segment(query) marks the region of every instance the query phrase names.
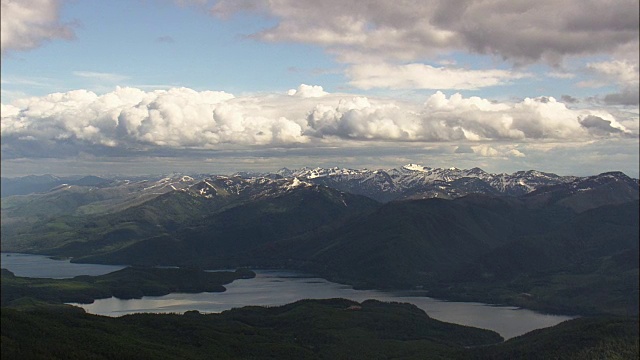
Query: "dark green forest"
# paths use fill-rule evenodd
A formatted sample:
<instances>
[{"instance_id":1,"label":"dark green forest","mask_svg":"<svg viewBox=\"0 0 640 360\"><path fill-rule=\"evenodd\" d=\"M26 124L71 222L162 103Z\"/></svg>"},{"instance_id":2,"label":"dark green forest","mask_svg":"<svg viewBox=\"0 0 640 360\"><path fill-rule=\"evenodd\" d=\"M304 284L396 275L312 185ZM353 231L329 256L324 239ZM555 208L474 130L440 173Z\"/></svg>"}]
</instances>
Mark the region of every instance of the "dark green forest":
<instances>
[{"instance_id":1,"label":"dark green forest","mask_svg":"<svg viewBox=\"0 0 640 360\"><path fill-rule=\"evenodd\" d=\"M274 359L577 359L638 359L638 319L610 317L582 318L568 321L551 328L538 330L502 343L499 335L491 331L440 322L431 318L413 305L381 302L370 300L359 303L342 299L326 300L305 300L279 307L246 307L217 314L203 314L193 311L181 315L161 314L141 314L112 318L87 314L64 307L46 310L21 311L2 307L1 312L1 333L2 359Z\"/></svg>"}]
</instances>

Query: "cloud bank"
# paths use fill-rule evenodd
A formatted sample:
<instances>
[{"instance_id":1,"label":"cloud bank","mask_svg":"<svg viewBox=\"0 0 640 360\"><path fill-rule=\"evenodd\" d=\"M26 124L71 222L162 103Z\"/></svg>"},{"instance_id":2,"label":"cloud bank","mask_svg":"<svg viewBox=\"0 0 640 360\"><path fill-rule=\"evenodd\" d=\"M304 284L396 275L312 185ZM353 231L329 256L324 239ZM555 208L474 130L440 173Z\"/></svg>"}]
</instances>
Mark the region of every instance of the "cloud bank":
<instances>
[{"instance_id":1,"label":"cloud bank","mask_svg":"<svg viewBox=\"0 0 640 360\"><path fill-rule=\"evenodd\" d=\"M492 141L522 142L539 141L595 141L601 139L638 137L638 115L633 113L611 113L601 109L573 109L551 97L527 98L519 102L496 103L479 97L464 97L457 93L448 97L439 91L427 97L423 104L345 94L326 93L320 86L303 85L284 94L259 94L236 97L223 91L197 91L186 88L176 88L146 92L135 88L120 88L100 96L86 89L23 99L2 106L1 136L3 156L10 158L67 156L79 151L101 155L113 152L121 155L156 149L178 151L192 149L207 150L339 146L346 146L355 141L380 141L396 144L452 142L473 143ZM491 149L484 148L479 152L491 155Z\"/></svg>"}]
</instances>

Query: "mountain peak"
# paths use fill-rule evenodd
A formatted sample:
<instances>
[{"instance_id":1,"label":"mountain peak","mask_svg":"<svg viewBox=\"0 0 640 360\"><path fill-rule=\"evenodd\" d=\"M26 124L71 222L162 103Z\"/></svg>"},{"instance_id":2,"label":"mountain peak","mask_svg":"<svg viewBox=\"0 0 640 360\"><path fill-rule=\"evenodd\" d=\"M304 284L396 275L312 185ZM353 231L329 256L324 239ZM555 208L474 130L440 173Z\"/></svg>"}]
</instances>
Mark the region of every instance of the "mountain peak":
<instances>
[{"instance_id":1,"label":"mountain peak","mask_svg":"<svg viewBox=\"0 0 640 360\"><path fill-rule=\"evenodd\" d=\"M599 174L594 177L605 178L626 179L630 179L627 175L620 171L612 171L603 173Z\"/></svg>"},{"instance_id":2,"label":"mountain peak","mask_svg":"<svg viewBox=\"0 0 640 360\"><path fill-rule=\"evenodd\" d=\"M298 177L294 177L291 181L290 183L286 183L283 187L287 190L291 190L302 187L310 187L314 185L310 183L305 181L301 181Z\"/></svg>"}]
</instances>

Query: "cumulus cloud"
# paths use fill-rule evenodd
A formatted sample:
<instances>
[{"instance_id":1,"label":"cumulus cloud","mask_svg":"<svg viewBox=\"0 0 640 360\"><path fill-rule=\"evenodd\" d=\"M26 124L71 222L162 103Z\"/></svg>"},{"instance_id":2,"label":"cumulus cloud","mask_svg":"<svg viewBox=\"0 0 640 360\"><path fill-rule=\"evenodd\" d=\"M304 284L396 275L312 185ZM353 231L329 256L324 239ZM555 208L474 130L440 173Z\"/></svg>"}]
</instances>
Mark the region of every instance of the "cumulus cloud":
<instances>
[{"instance_id":1,"label":"cumulus cloud","mask_svg":"<svg viewBox=\"0 0 640 360\"><path fill-rule=\"evenodd\" d=\"M554 1L550 0L513 2L509 0L484 1L474 0L422 0L406 1L399 5L393 2L360 0L346 2L335 0L320 1L302 0L288 0L265 2L254 0L220 0L210 10L216 16L227 17L241 11L266 13L277 20L276 25L252 35L266 41L290 41L317 44L335 53L345 62L358 63L385 60L411 61L454 50L461 50L498 56L520 64L541 61L557 65L565 56L619 52L634 48L637 55L639 21L637 16L639 6L637 0L591 1Z\"/></svg>"},{"instance_id":2,"label":"cumulus cloud","mask_svg":"<svg viewBox=\"0 0 640 360\"><path fill-rule=\"evenodd\" d=\"M288 91L288 95L297 97L310 98L317 97L321 97L329 94L323 90L322 86L301 84L297 89L291 89Z\"/></svg>"},{"instance_id":3,"label":"cumulus cloud","mask_svg":"<svg viewBox=\"0 0 640 360\"><path fill-rule=\"evenodd\" d=\"M426 131L430 128L429 124L421 124L419 116L407 111L397 105L389 103L371 103L367 97L354 97L340 100L337 106L321 104L316 106L306 117L310 128L307 134L318 137L331 136L354 139L417 140L424 138ZM434 139L441 137L446 138L455 137L450 129L435 124L432 134ZM462 135L458 132L458 138ZM443 133L438 134L439 130Z\"/></svg>"},{"instance_id":4,"label":"cumulus cloud","mask_svg":"<svg viewBox=\"0 0 640 360\"><path fill-rule=\"evenodd\" d=\"M75 37L72 25L60 23L59 16L60 1L56 0L1 0L1 51L4 56L9 50L28 50L39 46L44 42L56 39L64 39L69 40Z\"/></svg>"},{"instance_id":5,"label":"cumulus cloud","mask_svg":"<svg viewBox=\"0 0 640 360\"><path fill-rule=\"evenodd\" d=\"M356 64L347 69L347 76L351 79L350 84L361 89L381 88L402 89L446 89L473 90L485 87L500 85L512 80L527 77L527 74L495 69L491 70L470 70L457 68L439 67L416 63L401 65L394 65L382 63L375 64Z\"/></svg>"},{"instance_id":6,"label":"cumulus cloud","mask_svg":"<svg viewBox=\"0 0 640 360\"><path fill-rule=\"evenodd\" d=\"M456 142L460 144L455 153L474 152L483 156L523 157L524 153L515 147L503 148L482 144L493 140L518 142L539 141L588 141L596 139L637 135L637 114L624 113L613 114L601 109L571 109L551 97L529 98L519 102L496 103L476 96L466 98L459 94L448 96L439 91L429 96L423 104L326 92L320 86L302 85L288 94L260 94L237 97L223 91L196 91L188 88L148 91L124 87L100 96L85 89L17 100L10 104L3 104L1 127L3 156L53 156L81 151L92 153L123 153L162 149L175 150L196 149L205 150L270 148L297 146L307 147L342 146L360 141L382 141L400 145L416 142Z\"/></svg>"},{"instance_id":7,"label":"cumulus cloud","mask_svg":"<svg viewBox=\"0 0 640 360\"><path fill-rule=\"evenodd\" d=\"M45 97L24 99L3 107L2 118L2 137L20 140L67 141L113 147L140 148L146 145L171 148L213 148L219 144L233 144L256 145L274 143L304 141L300 136L301 130L299 125L284 118L266 118L252 111L251 107L231 102L233 95L223 92L204 91L200 92L185 88L177 88L147 92L132 88L119 88L114 91L100 96L85 90L52 94Z\"/></svg>"}]
</instances>

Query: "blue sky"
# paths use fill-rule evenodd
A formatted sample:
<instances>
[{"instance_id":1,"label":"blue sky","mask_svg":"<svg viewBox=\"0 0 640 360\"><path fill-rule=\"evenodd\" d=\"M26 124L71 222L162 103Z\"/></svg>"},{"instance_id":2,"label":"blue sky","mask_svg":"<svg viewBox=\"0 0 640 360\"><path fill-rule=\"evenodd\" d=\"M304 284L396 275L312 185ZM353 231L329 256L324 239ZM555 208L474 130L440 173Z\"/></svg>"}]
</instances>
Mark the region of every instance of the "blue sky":
<instances>
[{"instance_id":1,"label":"blue sky","mask_svg":"<svg viewBox=\"0 0 640 360\"><path fill-rule=\"evenodd\" d=\"M38 85L20 84L7 84L6 90L19 91L29 95L43 95L82 88L104 92L112 90L116 85L140 87L151 89L183 86L199 90L223 90L237 93L263 91L285 91L306 82L325 82L327 87L338 87L343 78L333 74L321 75L322 71L332 72L340 66L319 48L307 45L291 44L267 44L245 37L251 33L274 24L267 17L255 15L235 16L229 20L216 19L200 8L178 6L170 1L141 1L119 0L106 2L90 1L61 2L60 21L71 25L77 39L69 41L52 41L27 52L13 52L3 60L2 77L8 81L33 80ZM77 73L94 73L94 77L83 75Z\"/></svg>"},{"instance_id":2,"label":"blue sky","mask_svg":"<svg viewBox=\"0 0 640 360\"><path fill-rule=\"evenodd\" d=\"M481 167L492 172L510 172L532 168L564 174L588 175L618 169L638 178L638 1L620 0L608 5L597 1L408 1L400 5L385 1L260 1L154 0L126 1L2 0L2 176L34 173L75 174L111 174L185 172L226 172L307 166L394 167L410 162L436 167Z\"/></svg>"}]
</instances>

